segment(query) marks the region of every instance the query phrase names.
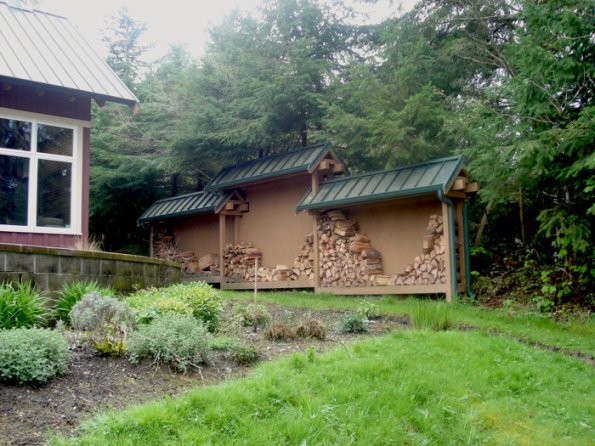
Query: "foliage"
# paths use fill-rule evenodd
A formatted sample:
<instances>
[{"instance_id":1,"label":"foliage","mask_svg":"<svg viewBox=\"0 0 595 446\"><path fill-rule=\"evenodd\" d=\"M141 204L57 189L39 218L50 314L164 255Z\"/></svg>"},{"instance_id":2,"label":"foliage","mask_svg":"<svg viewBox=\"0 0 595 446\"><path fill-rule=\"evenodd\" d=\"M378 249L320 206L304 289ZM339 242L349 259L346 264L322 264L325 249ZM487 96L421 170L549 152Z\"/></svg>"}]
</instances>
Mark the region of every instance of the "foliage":
<instances>
[{"instance_id":1,"label":"foliage","mask_svg":"<svg viewBox=\"0 0 595 446\"><path fill-rule=\"evenodd\" d=\"M70 313L71 324L74 329L86 332L90 343L100 353L116 356L122 355L126 349L125 343L134 326L134 313L126 303L115 298L103 296L95 291L84 296L73 307Z\"/></svg>"},{"instance_id":2,"label":"foliage","mask_svg":"<svg viewBox=\"0 0 595 446\"><path fill-rule=\"evenodd\" d=\"M213 338L211 346L212 350L232 350L238 343L238 338L226 335L218 335Z\"/></svg>"},{"instance_id":3,"label":"foliage","mask_svg":"<svg viewBox=\"0 0 595 446\"><path fill-rule=\"evenodd\" d=\"M185 373L189 367L197 367L208 362L212 339L205 325L189 315L169 313L156 316L149 324L141 325L132 335L128 345L131 361L137 363L143 358L152 358L158 363L162 363L179 372Z\"/></svg>"},{"instance_id":4,"label":"foliage","mask_svg":"<svg viewBox=\"0 0 595 446\"><path fill-rule=\"evenodd\" d=\"M0 329L7 329L25 327L44 326L47 322L49 316L49 312L46 307L47 303L47 298L41 293L36 290L31 282L20 282L0 284Z\"/></svg>"},{"instance_id":5,"label":"foliage","mask_svg":"<svg viewBox=\"0 0 595 446\"><path fill-rule=\"evenodd\" d=\"M358 306L356 310L356 314L363 319L372 320L380 318L380 314L379 309L377 304L366 299L364 299Z\"/></svg>"},{"instance_id":6,"label":"foliage","mask_svg":"<svg viewBox=\"0 0 595 446\"><path fill-rule=\"evenodd\" d=\"M417 304L411 315L412 326L418 329L429 329L437 331L447 330L453 326L452 315L452 304L442 303L426 302L422 301Z\"/></svg>"},{"instance_id":7,"label":"foliage","mask_svg":"<svg viewBox=\"0 0 595 446\"><path fill-rule=\"evenodd\" d=\"M55 376L66 372L70 355L67 343L59 332L48 329L34 328L16 328L8 330L0 330L0 380L11 382L15 381L21 384L28 383L43 384Z\"/></svg>"},{"instance_id":8,"label":"foliage","mask_svg":"<svg viewBox=\"0 0 595 446\"><path fill-rule=\"evenodd\" d=\"M272 317L265 306L263 305L251 303L244 307L240 305L235 307L234 310L240 321L244 327L253 326L262 329L271 323Z\"/></svg>"},{"instance_id":9,"label":"foliage","mask_svg":"<svg viewBox=\"0 0 595 446\"><path fill-rule=\"evenodd\" d=\"M203 323L213 333L219 325L222 315L221 294L210 285L204 282L191 282L189 283L181 283L158 289L153 288L136 292L126 299L128 303L136 312L138 323L150 322L158 315L167 313L190 314Z\"/></svg>"},{"instance_id":10,"label":"foliage","mask_svg":"<svg viewBox=\"0 0 595 446\"><path fill-rule=\"evenodd\" d=\"M356 314L351 313L347 313L340 318L338 324L338 328L341 332L348 333L364 333L369 331L368 320L363 318Z\"/></svg>"},{"instance_id":11,"label":"foliage","mask_svg":"<svg viewBox=\"0 0 595 446\"><path fill-rule=\"evenodd\" d=\"M294 367L293 356L259 366L256 372L245 378L213 386L201 386L176 399L162 399L124 410L104 413L83 424L78 438L58 440L53 444L69 445L140 444L148 446L172 443L241 445L246 444L278 444L281 437L286 444L522 444L556 445L565 444L592 444L592 417L593 369L591 365L561 354L542 350L502 336L488 336L480 332L440 332L403 330L384 337L370 339L317 355L311 362L301 353L301 367Z\"/></svg>"},{"instance_id":12,"label":"foliage","mask_svg":"<svg viewBox=\"0 0 595 446\"><path fill-rule=\"evenodd\" d=\"M300 337L307 338L314 338L322 340L326 339L326 329L324 323L320 319L309 317L300 322L296 329L296 335Z\"/></svg>"},{"instance_id":13,"label":"foliage","mask_svg":"<svg viewBox=\"0 0 595 446\"><path fill-rule=\"evenodd\" d=\"M258 360L260 355L256 347L250 345L234 344L230 349L230 357L232 361L236 364L241 366L245 366L250 365L254 363Z\"/></svg>"},{"instance_id":14,"label":"foliage","mask_svg":"<svg viewBox=\"0 0 595 446\"><path fill-rule=\"evenodd\" d=\"M295 337L295 333L290 327L283 323L272 323L266 327L263 334L265 339L272 341L284 341L296 338Z\"/></svg>"},{"instance_id":15,"label":"foliage","mask_svg":"<svg viewBox=\"0 0 595 446\"><path fill-rule=\"evenodd\" d=\"M58 292L57 299L55 303L55 316L60 320L67 324L70 324L70 312L72 308L84 295L95 292L103 296L114 296L114 291L108 288L100 287L97 281L92 281L88 282L82 281L76 281L68 284L66 281Z\"/></svg>"}]
</instances>

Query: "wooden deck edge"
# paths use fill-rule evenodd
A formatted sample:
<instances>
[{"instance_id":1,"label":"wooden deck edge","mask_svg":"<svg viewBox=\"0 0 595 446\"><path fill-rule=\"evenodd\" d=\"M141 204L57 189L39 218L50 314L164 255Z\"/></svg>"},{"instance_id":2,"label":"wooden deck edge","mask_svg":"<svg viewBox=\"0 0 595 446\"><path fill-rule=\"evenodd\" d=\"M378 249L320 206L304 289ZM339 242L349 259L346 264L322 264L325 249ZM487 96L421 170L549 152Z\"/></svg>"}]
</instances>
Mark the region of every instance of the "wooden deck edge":
<instances>
[{"instance_id":1,"label":"wooden deck edge","mask_svg":"<svg viewBox=\"0 0 595 446\"><path fill-rule=\"evenodd\" d=\"M259 282L257 285L257 289L261 290L270 289L285 289L308 288L315 289L314 281L306 280L297 280L295 281L286 281L264 282ZM254 290L254 282L224 282L219 285L222 290Z\"/></svg>"},{"instance_id":2,"label":"wooden deck edge","mask_svg":"<svg viewBox=\"0 0 595 446\"><path fill-rule=\"evenodd\" d=\"M339 295L383 295L387 294L394 295L423 294L441 294L446 293L447 289L446 285L442 284L437 285L408 285L386 286L347 287L319 287L315 289L315 293L325 293Z\"/></svg>"}]
</instances>

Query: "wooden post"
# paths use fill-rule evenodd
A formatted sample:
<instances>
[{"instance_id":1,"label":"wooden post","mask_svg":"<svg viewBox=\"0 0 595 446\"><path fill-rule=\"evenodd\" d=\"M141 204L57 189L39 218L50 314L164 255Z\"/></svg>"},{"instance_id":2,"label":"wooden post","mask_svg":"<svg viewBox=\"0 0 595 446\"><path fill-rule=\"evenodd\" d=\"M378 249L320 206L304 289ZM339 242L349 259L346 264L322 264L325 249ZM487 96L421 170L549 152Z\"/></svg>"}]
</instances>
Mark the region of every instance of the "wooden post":
<instances>
[{"instance_id":1,"label":"wooden post","mask_svg":"<svg viewBox=\"0 0 595 446\"><path fill-rule=\"evenodd\" d=\"M313 210L311 214L313 217L313 261L314 281L315 293L320 286L320 274L319 241L317 226L318 224L318 212Z\"/></svg>"},{"instance_id":2,"label":"wooden post","mask_svg":"<svg viewBox=\"0 0 595 446\"><path fill-rule=\"evenodd\" d=\"M256 304L257 300L257 291L258 271L258 256L254 256L255 261L254 274L254 304Z\"/></svg>"},{"instance_id":3,"label":"wooden post","mask_svg":"<svg viewBox=\"0 0 595 446\"><path fill-rule=\"evenodd\" d=\"M451 276L451 250L455 248L450 244L450 232L454 229L450 228L449 217L449 212L447 203L442 203L443 230L443 234L445 253L445 275L446 281L445 285L446 289L446 298L447 302L452 302L453 295L452 294L452 282L453 278Z\"/></svg>"},{"instance_id":4,"label":"wooden post","mask_svg":"<svg viewBox=\"0 0 595 446\"><path fill-rule=\"evenodd\" d=\"M225 275L224 252L224 247L226 236L226 216L222 214L219 214L219 246L220 280L221 286L224 282Z\"/></svg>"},{"instance_id":5,"label":"wooden post","mask_svg":"<svg viewBox=\"0 0 595 446\"><path fill-rule=\"evenodd\" d=\"M239 218L241 217L235 216L233 221L234 223L234 241L233 239L234 246L238 244L239 242Z\"/></svg>"},{"instance_id":6,"label":"wooden post","mask_svg":"<svg viewBox=\"0 0 595 446\"><path fill-rule=\"evenodd\" d=\"M153 226L154 225L150 224L150 257L152 258L155 256L153 243L154 241L154 231Z\"/></svg>"},{"instance_id":7,"label":"wooden post","mask_svg":"<svg viewBox=\"0 0 595 446\"><path fill-rule=\"evenodd\" d=\"M466 276L467 269L465 251L465 236L464 227L463 206L464 202L458 199L455 203L455 216L457 224L457 229L458 241L457 245L458 251L458 263L460 267L459 274L460 272L460 277L458 280L458 286L457 288L459 292L465 292L467 284L466 281L467 274Z\"/></svg>"}]
</instances>

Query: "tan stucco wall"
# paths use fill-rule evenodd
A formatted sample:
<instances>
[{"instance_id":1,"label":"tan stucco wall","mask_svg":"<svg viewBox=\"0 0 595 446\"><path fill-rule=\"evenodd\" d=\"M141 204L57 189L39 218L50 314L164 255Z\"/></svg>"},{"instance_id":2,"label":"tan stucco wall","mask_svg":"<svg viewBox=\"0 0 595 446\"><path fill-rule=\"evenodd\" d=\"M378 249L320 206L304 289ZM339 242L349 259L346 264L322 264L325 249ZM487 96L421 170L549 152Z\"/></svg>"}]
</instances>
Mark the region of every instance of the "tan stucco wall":
<instances>
[{"instance_id":1,"label":"tan stucco wall","mask_svg":"<svg viewBox=\"0 0 595 446\"><path fill-rule=\"evenodd\" d=\"M177 252L192 251L196 254L198 258L210 253L219 254L219 216L214 214L204 215L182 220L176 222L173 228L177 243Z\"/></svg>"},{"instance_id":2,"label":"tan stucco wall","mask_svg":"<svg viewBox=\"0 0 595 446\"><path fill-rule=\"evenodd\" d=\"M395 274L412 262L415 257L421 253L423 240L426 233L426 229L430 215L435 214L442 215L441 204L437 198L428 197L361 206L346 209L348 215L359 223L361 231L366 233L371 239L372 247L381 252L383 257L383 265L385 274Z\"/></svg>"},{"instance_id":3,"label":"tan stucco wall","mask_svg":"<svg viewBox=\"0 0 595 446\"><path fill-rule=\"evenodd\" d=\"M285 179L253 186L245 188L246 199L250 204L250 212L241 217L239 231L239 242L253 242L256 247L260 248L263 254L262 263L266 266L274 267L278 264L284 264L291 267L306 234L313 233L313 217L306 212L295 215L295 206L311 186L311 177L306 174Z\"/></svg>"}]
</instances>

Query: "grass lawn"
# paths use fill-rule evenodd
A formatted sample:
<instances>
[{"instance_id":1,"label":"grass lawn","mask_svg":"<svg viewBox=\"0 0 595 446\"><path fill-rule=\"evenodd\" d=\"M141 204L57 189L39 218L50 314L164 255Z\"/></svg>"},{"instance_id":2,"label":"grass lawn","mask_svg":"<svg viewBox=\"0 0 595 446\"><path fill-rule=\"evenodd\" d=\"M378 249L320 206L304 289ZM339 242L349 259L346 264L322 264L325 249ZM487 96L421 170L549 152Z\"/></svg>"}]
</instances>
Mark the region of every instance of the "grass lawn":
<instances>
[{"instance_id":1,"label":"grass lawn","mask_svg":"<svg viewBox=\"0 0 595 446\"><path fill-rule=\"evenodd\" d=\"M522 344L506 336L490 336L485 330L465 332L456 331L438 332L409 330L355 343L325 354L296 354L281 360L258 366L249 377L215 386L197 388L179 399L165 399L119 412L107 412L86 422L79 437L73 440L53 439L54 444L108 445L261 444L313 445L467 444L512 445L592 445L595 437L593 426L595 385L595 367L577 359ZM550 331L550 338L541 342L556 344L555 339L578 347L589 346L588 330L563 329L531 322L526 315L509 319L499 311L491 315L470 307L457 306L455 313L457 320L485 328L489 326L532 339ZM358 299L329 297L319 298L299 293L288 295L277 293L259 296L276 302L312 306L357 306ZM410 313L415 301L383 298L378 301L384 311Z\"/></svg>"}]
</instances>

